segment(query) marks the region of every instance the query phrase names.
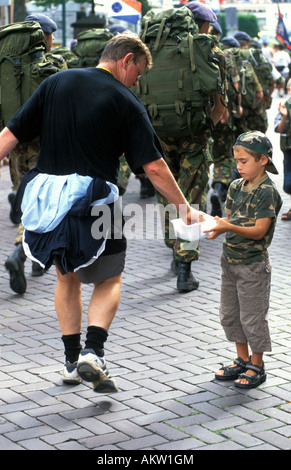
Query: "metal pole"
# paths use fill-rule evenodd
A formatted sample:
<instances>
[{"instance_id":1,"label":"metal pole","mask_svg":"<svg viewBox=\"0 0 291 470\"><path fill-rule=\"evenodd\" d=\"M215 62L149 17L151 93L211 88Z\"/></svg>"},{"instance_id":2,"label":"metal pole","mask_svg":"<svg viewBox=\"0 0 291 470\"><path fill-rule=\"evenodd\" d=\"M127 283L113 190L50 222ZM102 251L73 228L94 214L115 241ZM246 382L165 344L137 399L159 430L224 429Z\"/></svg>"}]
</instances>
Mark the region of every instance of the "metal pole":
<instances>
[{"instance_id":1,"label":"metal pole","mask_svg":"<svg viewBox=\"0 0 291 470\"><path fill-rule=\"evenodd\" d=\"M62 0L62 44L64 48L66 45L66 0Z\"/></svg>"}]
</instances>

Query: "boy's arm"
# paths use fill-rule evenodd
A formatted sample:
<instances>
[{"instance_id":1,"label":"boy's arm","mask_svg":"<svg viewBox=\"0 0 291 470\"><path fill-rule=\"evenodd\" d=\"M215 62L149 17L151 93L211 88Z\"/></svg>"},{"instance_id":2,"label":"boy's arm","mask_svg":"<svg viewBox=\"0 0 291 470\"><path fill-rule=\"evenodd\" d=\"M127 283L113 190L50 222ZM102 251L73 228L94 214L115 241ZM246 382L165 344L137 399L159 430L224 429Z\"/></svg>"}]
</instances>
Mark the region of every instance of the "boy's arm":
<instances>
[{"instance_id":1,"label":"boy's arm","mask_svg":"<svg viewBox=\"0 0 291 470\"><path fill-rule=\"evenodd\" d=\"M272 221L271 217L256 219L254 226L249 227L241 226L237 226L229 222L230 216L228 218L224 218L214 217L217 221L216 225L213 229L204 231L213 233L206 239L215 239L220 235L226 232L232 232L242 237L247 238L254 240L260 240L264 237L268 230Z\"/></svg>"}]
</instances>

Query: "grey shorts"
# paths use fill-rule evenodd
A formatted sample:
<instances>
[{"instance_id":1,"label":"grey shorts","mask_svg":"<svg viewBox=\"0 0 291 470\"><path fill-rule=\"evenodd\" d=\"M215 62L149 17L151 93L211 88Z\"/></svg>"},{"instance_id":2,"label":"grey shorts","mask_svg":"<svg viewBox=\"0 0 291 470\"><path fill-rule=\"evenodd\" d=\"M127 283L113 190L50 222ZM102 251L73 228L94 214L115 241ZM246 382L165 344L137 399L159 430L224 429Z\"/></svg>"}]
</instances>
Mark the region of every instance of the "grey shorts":
<instances>
[{"instance_id":1,"label":"grey shorts","mask_svg":"<svg viewBox=\"0 0 291 470\"><path fill-rule=\"evenodd\" d=\"M88 266L80 269L76 271L76 272L81 283L98 283L110 278L120 275L124 269L126 252L124 251L118 253L101 256ZM57 257L54 257L54 263L59 270L62 270L59 264Z\"/></svg>"},{"instance_id":2,"label":"grey shorts","mask_svg":"<svg viewBox=\"0 0 291 470\"><path fill-rule=\"evenodd\" d=\"M105 256L101 256L95 261L90 265L84 268L78 269L77 274L80 282L85 283L97 283L116 276L121 274L123 272L125 263L125 251L114 254L107 255Z\"/></svg>"},{"instance_id":3,"label":"grey shorts","mask_svg":"<svg viewBox=\"0 0 291 470\"><path fill-rule=\"evenodd\" d=\"M271 351L271 342L268 324L268 316L271 282L271 267L268 258L260 262L253 263L248 265L228 263L223 254L221 260L222 274L220 312L220 320L228 340L237 343L248 343L253 352L260 352Z\"/></svg>"}]
</instances>

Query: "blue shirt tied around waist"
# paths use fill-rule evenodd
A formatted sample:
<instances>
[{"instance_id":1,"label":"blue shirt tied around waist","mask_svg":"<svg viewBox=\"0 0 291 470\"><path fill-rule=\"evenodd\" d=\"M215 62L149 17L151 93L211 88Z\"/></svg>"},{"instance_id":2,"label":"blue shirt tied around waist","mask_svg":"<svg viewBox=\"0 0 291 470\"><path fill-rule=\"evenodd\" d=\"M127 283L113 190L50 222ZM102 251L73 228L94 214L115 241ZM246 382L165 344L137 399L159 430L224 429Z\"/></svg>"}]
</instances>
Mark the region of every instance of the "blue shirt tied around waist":
<instances>
[{"instance_id":1,"label":"blue shirt tied around waist","mask_svg":"<svg viewBox=\"0 0 291 470\"><path fill-rule=\"evenodd\" d=\"M92 237L91 231L92 225L99 216L91 216L91 208L96 205L108 205L112 214L114 202L118 200L118 190L117 186L98 177L94 178L77 174L63 175L51 175L37 172L35 177L26 184L21 205L22 213L22 222L25 229L23 243L25 252L28 257L38 262L46 269L51 266L54 256L59 256L64 273L72 272L93 262L105 250L106 238L110 226L102 232L107 234L97 239Z\"/></svg>"}]
</instances>

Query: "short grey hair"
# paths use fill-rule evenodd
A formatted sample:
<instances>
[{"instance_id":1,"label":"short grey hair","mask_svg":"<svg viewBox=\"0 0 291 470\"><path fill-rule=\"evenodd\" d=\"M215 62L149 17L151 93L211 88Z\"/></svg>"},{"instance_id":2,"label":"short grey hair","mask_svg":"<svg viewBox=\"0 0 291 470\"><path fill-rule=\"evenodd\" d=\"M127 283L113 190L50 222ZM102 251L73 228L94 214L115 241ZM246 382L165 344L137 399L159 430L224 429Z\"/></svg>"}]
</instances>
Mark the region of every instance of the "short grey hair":
<instances>
[{"instance_id":1,"label":"short grey hair","mask_svg":"<svg viewBox=\"0 0 291 470\"><path fill-rule=\"evenodd\" d=\"M140 59L138 58L144 57L146 61L146 68L150 69L152 66L152 59L151 54L148 48L142 41L137 34L133 33L129 31L124 31L126 32L116 34L107 44L101 56L100 61L111 61L116 62L122 58L129 53L133 53L135 62Z\"/></svg>"}]
</instances>

